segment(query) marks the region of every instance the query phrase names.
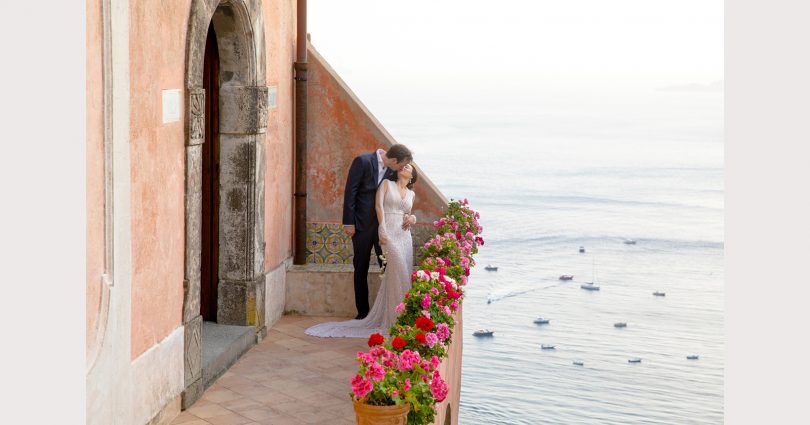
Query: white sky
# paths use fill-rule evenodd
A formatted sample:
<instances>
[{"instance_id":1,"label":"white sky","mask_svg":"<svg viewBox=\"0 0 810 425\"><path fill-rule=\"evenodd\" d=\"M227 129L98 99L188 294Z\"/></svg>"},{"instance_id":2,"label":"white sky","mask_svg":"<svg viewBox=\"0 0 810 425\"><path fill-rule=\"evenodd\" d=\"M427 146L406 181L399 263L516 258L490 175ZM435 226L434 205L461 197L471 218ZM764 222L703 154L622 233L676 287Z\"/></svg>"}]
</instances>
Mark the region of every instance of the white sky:
<instances>
[{"instance_id":1,"label":"white sky","mask_svg":"<svg viewBox=\"0 0 810 425\"><path fill-rule=\"evenodd\" d=\"M470 86L522 90L586 90L626 86L653 88L691 84L707 84L723 79L723 2L719 0L575 0L540 1L418 0L401 1L367 0L308 0L308 24L314 46L355 90L361 92L382 88L407 91L421 87L442 87L444 91L468 90Z\"/></svg>"}]
</instances>

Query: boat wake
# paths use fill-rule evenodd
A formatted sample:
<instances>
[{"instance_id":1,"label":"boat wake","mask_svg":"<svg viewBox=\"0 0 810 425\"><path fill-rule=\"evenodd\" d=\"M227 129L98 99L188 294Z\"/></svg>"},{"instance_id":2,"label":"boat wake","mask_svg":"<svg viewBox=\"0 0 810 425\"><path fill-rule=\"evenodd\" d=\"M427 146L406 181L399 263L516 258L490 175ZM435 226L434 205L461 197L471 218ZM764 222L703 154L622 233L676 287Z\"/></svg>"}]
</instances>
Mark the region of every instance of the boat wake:
<instances>
[{"instance_id":1,"label":"boat wake","mask_svg":"<svg viewBox=\"0 0 810 425\"><path fill-rule=\"evenodd\" d=\"M562 286L561 282L545 286L534 288L529 289L521 291L516 291L508 292L504 294L494 294L490 293L487 297L487 304L491 304L504 299L518 296L537 291L543 290L555 287Z\"/></svg>"}]
</instances>

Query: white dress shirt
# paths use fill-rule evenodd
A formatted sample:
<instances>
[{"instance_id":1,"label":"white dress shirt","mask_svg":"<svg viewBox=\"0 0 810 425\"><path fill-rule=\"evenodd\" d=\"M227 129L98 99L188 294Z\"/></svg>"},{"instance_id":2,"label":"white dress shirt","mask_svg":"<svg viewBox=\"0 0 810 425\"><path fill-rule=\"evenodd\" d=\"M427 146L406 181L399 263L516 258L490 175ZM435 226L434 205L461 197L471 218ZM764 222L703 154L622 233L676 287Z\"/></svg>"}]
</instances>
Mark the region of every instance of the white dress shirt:
<instances>
[{"instance_id":1,"label":"white dress shirt","mask_svg":"<svg viewBox=\"0 0 810 425\"><path fill-rule=\"evenodd\" d=\"M382 159L382 153L384 152L381 148L376 151L378 163L378 176L377 181L378 185L379 185L384 176L387 169Z\"/></svg>"}]
</instances>

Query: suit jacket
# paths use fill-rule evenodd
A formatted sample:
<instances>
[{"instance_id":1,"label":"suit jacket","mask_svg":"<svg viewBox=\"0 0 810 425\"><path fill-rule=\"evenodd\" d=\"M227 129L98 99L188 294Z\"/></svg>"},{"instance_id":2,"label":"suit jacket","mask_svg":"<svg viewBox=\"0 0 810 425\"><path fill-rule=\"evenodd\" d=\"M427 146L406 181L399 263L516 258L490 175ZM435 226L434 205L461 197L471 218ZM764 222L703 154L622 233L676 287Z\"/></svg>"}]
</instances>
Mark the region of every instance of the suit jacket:
<instances>
[{"instance_id":1,"label":"suit jacket","mask_svg":"<svg viewBox=\"0 0 810 425\"><path fill-rule=\"evenodd\" d=\"M376 230L378 223L375 206L376 194L378 186L378 165L376 150L370 153L357 156L353 161L350 167L344 192L343 225L354 225L357 232L363 232L367 230ZM394 173L392 169L387 169L383 180L393 177Z\"/></svg>"}]
</instances>

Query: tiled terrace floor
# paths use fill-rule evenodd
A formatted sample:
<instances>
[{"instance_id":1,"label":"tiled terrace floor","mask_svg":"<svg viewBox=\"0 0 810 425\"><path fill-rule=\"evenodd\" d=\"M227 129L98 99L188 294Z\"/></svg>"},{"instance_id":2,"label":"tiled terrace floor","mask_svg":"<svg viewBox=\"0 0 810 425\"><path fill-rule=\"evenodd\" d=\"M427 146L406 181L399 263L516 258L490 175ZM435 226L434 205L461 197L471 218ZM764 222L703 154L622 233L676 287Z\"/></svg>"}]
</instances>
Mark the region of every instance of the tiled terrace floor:
<instances>
[{"instance_id":1,"label":"tiled terrace floor","mask_svg":"<svg viewBox=\"0 0 810 425\"><path fill-rule=\"evenodd\" d=\"M304 335L304 329L314 324L339 319L328 317L285 316L269 330L266 338L251 349L204 393L202 398L172 421L170 425L288 425L309 424L352 425L356 423L349 395L350 389L349 380L358 367L354 359L356 352L368 348L364 339L337 338L320 338Z\"/></svg>"}]
</instances>

